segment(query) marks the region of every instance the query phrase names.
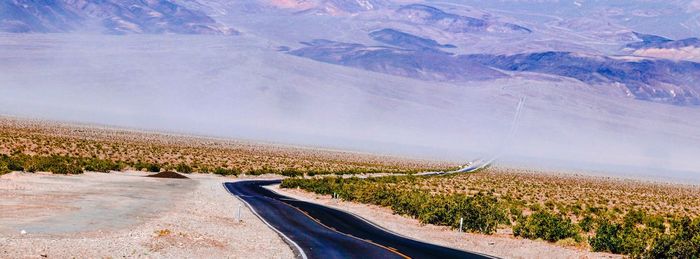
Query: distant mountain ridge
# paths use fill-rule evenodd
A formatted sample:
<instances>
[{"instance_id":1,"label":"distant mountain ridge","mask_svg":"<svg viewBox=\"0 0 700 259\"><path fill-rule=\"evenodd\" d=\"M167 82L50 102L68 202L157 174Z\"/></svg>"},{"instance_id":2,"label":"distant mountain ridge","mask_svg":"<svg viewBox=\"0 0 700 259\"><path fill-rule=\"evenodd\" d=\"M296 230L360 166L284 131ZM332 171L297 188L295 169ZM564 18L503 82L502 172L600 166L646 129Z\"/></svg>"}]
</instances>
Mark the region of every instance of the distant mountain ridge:
<instances>
[{"instance_id":1,"label":"distant mountain ridge","mask_svg":"<svg viewBox=\"0 0 700 259\"><path fill-rule=\"evenodd\" d=\"M5 0L0 2L0 31L17 33L30 32L65 32L73 30L78 24L82 22L82 17L76 13L67 5L59 1L46 0L42 1L22 0Z\"/></svg>"},{"instance_id":2,"label":"distant mountain ridge","mask_svg":"<svg viewBox=\"0 0 700 259\"><path fill-rule=\"evenodd\" d=\"M531 29L518 25L510 23L496 23L483 19L450 13L434 7L422 4L411 4L400 7L395 11L398 17L413 23L433 26L442 30L453 33L484 32L526 33L532 33Z\"/></svg>"},{"instance_id":3,"label":"distant mountain ridge","mask_svg":"<svg viewBox=\"0 0 700 259\"><path fill-rule=\"evenodd\" d=\"M0 30L8 32L68 32L83 29L92 21L99 23L104 32L115 34L135 33L154 34L167 33L190 34L218 34L223 35L236 34L236 31L216 22L215 20L203 13L189 9L168 0L145 1L141 0L43 0L39 1L29 0L7 0L0 3Z\"/></svg>"},{"instance_id":4,"label":"distant mountain ridge","mask_svg":"<svg viewBox=\"0 0 700 259\"><path fill-rule=\"evenodd\" d=\"M345 43L326 40L316 40L307 42L307 46L290 52L290 54L329 63L359 68L371 71L431 81L457 81L488 80L509 77L500 71L523 72L531 72L572 78L591 85L617 85L621 91L637 99L679 105L700 105L700 86L694 82L700 82L700 63L681 61L646 59L626 59L622 57L613 57L584 55L568 52L553 52L527 53L511 55L495 55L485 54L455 55L435 48L442 46L431 41L421 41L420 48L407 48L373 47L355 43Z\"/></svg>"},{"instance_id":5,"label":"distant mountain ridge","mask_svg":"<svg viewBox=\"0 0 700 259\"><path fill-rule=\"evenodd\" d=\"M345 43L326 40L315 40L304 43L309 46L289 52L290 54L328 63L354 67L376 72L425 80L444 81L486 80L506 77L503 73L474 62L460 60L457 56L430 48L414 49L403 49L388 47L371 47L361 44Z\"/></svg>"},{"instance_id":6,"label":"distant mountain ridge","mask_svg":"<svg viewBox=\"0 0 700 259\"><path fill-rule=\"evenodd\" d=\"M467 56L468 59L491 67L509 71L522 72L534 72L573 78L592 85L609 84L617 84L629 95L637 99L680 105L700 105L700 86L695 82L700 82L700 63L681 61L646 59L626 59L622 57L615 57L580 55L568 52L543 52L541 53L528 53L513 55L473 55Z\"/></svg>"},{"instance_id":7,"label":"distant mountain ridge","mask_svg":"<svg viewBox=\"0 0 700 259\"><path fill-rule=\"evenodd\" d=\"M643 41L627 44L625 47L633 49L647 49L651 48L670 49L675 49L687 47L696 47L700 48L700 39L694 37L678 40L674 40L659 36L639 33L634 33Z\"/></svg>"},{"instance_id":8,"label":"distant mountain ridge","mask_svg":"<svg viewBox=\"0 0 700 259\"><path fill-rule=\"evenodd\" d=\"M47 33L92 32L112 34L186 34L235 35L238 27L253 37L267 42L260 48L275 50L316 61L420 80L444 82L485 81L534 74L540 81L559 77L573 79L592 86L604 86L635 99L675 105L700 105L700 67L700 39L694 37L677 40L652 34L641 33L619 24L613 24L601 17L535 16L520 14L503 6L504 11L473 7L455 0L435 2L378 0L67 0L8 0L0 2L0 31L16 33Z\"/></svg>"},{"instance_id":9,"label":"distant mountain ridge","mask_svg":"<svg viewBox=\"0 0 700 259\"><path fill-rule=\"evenodd\" d=\"M432 39L417 36L407 33L393 29L383 29L381 30L373 31L368 35L373 39L380 42L391 45L408 49L438 48L456 48L456 46L449 44L441 44L436 41Z\"/></svg>"}]
</instances>

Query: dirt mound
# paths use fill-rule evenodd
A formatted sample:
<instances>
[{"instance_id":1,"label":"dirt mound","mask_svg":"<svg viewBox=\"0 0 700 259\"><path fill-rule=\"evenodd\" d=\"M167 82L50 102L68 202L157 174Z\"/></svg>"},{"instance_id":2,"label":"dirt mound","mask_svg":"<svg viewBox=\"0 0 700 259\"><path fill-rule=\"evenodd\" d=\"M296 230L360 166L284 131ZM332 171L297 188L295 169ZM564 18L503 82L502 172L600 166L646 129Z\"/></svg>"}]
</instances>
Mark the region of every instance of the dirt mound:
<instances>
[{"instance_id":1,"label":"dirt mound","mask_svg":"<svg viewBox=\"0 0 700 259\"><path fill-rule=\"evenodd\" d=\"M189 179L189 177L183 175L175 172L169 171L165 171L167 172L162 172L155 174L146 176L149 177L162 178L181 179Z\"/></svg>"}]
</instances>

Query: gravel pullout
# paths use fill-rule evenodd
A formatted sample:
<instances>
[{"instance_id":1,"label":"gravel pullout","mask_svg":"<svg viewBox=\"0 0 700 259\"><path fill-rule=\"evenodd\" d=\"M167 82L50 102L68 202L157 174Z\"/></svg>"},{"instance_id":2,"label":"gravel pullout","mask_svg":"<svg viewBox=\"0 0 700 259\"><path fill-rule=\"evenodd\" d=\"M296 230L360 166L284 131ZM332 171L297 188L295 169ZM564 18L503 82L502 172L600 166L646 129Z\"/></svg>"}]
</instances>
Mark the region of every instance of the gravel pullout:
<instances>
[{"instance_id":1,"label":"gravel pullout","mask_svg":"<svg viewBox=\"0 0 700 259\"><path fill-rule=\"evenodd\" d=\"M13 173L0 177L0 229L0 258L189 258L293 258L292 251L279 237L222 187L222 183L235 179L206 175L189 174L191 180L149 178L143 173L89 173L77 176L63 176L40 174ZM236 210L241 206L241 223L236 220Z\"/></svg>"}]
</instances>

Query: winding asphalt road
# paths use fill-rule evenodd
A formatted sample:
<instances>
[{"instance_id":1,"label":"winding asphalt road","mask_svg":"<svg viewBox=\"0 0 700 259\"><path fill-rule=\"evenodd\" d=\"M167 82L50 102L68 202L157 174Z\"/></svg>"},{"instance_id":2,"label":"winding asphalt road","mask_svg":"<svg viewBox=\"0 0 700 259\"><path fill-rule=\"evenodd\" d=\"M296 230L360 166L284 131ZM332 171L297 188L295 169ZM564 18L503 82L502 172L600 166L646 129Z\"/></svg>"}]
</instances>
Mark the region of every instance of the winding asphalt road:
<instances>
[{"instance_id":1,"label":"winding asphalt road","mask_svg":"<svg viewBox=\"0 0 700 259\"><path fill-rule=\"evenodd\" d=\"M293 199L273 192L263 187L267 185L280 184L281 180L270 180L262 181L241 181L223 184L228 191L242 200L267 224L281 235L294 250L298 257L305 258L431 258L491 258L487 256L421 242L400 236L389 232L361 218L342 211L316 204Z\"/></svg>"}]
</instances>

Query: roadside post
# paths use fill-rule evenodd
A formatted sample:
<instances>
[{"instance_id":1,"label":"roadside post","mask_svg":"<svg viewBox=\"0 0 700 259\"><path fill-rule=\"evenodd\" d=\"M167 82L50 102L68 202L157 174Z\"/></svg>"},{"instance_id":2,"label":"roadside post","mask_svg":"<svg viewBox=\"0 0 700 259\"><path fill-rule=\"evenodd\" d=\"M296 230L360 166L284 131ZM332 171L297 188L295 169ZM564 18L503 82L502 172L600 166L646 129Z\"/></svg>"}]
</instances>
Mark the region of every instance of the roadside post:
<instances>
[{"instance_id":1,"label":"roadside post","mask_svg":"<svg viewBox=\"0 0 700 259\"><path fill-rule=\"evenodd\" d=\"M462 232L463 230L463 217L461 217L460 220L459 232Z\"/></svg>"},{"instance_id":2,"label":"roadside post","mask_svg":"<svg viewBox=\"0 0 700 259\"><path fill-rule=\"evenodd\" d=\"M241 222L241 204L238 204L237 213L237 221L240 222Z\"/></svg>"}]
</instances>

